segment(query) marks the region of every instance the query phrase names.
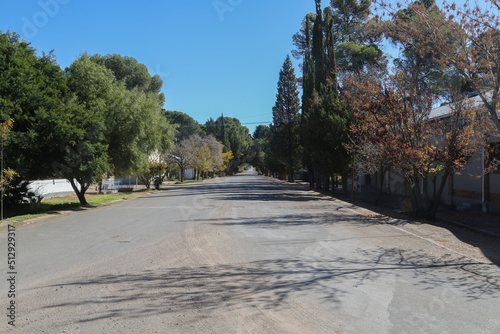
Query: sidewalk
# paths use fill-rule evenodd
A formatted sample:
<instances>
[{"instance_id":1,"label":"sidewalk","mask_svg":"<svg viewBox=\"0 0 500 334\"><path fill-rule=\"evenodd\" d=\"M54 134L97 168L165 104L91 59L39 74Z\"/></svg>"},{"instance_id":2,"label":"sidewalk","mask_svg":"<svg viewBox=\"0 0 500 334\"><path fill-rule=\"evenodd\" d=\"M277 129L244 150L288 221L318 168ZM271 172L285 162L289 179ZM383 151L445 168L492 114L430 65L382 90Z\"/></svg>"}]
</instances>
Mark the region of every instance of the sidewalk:
<instances>
[{"instance_id":1,"label":"sidewalk","mask_svg":"<svg viewBox=\"0 0 500 334\"><path fill-rule=\"evenodd\" d=\"M436 217L437 222L442 224L456 226L471 231L492 237L500 238L500 214L493 213L473 212L462 212L458 211L453 207L446 205L440 205ZM373 205L377 194L373 189L366 189L361 192L355 192L353 204L368 208L373 211L388 215L401 217L407 219L412 219L412 217L404 216L401 212L401 205L403 201L404 197L383 193L378 205ZM337 188L335 195L336 198L346 201L351 202L350 197L346 198L341 195L341 188ZM308 184L302 183L308 187Z\"/></svg>"}]
</instances>

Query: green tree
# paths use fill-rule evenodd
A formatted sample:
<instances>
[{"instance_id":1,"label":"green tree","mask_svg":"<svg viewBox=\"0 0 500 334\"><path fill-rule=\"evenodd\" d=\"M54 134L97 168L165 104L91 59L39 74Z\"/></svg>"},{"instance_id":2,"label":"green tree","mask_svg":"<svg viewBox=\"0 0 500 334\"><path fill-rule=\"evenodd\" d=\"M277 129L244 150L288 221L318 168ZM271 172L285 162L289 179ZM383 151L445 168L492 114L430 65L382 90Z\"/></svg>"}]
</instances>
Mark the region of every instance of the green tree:
<instances>
[{"instance_id":1,"label":"green tree","mask_svg":"<svg viewBox=\"0 0 500 334\"><path fill-rule=\"evenodd\" d=\"M13 119L15 123L8 139L5 143L4 159L6 164L19 173L21 179L26 180L40 179L52 177L54 173L50 163L60 158L63 153L60 146L67 128L72 128L71 120L66 116L67 112L66 104L71 98L63 71L57 64L52 53L44 54L39 58L36 54L36 50L14 33L7 32L0 35L0 121Z\"/></svg>"},{"instance_id":2,"label":"green tree","mask_svg":"<svg viewBox=\"0 0 500 334\"><path fill-rule=\"evenodd\" d=\"M253 136L253 144L250 151L249 160L250 164L256 168L256 169L264 174L268 174L269 169L265 162L266 154L269 150L269 142L270 130L269 126L263 125L258 125L254 131Z\"/></svg>"},{"instance_id":3,"label":"green tree","mask_svg":"<svg viewBox=\"0 0 500 334\"><path fill-rule=\"evenodd\" d=\"M129 91L120 83L115 83L109 97L109 107L106 117L106 141L109 147L108 151L113 175L120 176L126 176L140 173L147 168L151 156L166 153L173 145L175 129L164 116L161 106L156 95L151 92L142 92L136 89Z\"/></svg>"},{"instance_id":4,"label":"green tree","mask_svg":"<svg viewBox=\"0 0 500 334\"><path fill-rule=\"evenodd\" d=\"M248 128L242 125L238 119L224 116L220 116L217 120L209 119L204 126L204 130L208 136L212 134L219 142L223 143L224 152L233 151L234 158L231 162L228 172L230 174L238 171L240 166L247 162L252 144L252 140Z\"/></svg>"},{"instance_id":5,"label":"green tree","mask_svg":"<svg viewBox=\"0 0 500 334\"><path fill-rule=\"evenodd\" d=\"M260 139L264 139L268 138L270 129L269 126L265 125L258 125L255 129L253 134L252 136L254 140Z\"/></svg>"},{"instance_id":6,"label":"green tree","mask_svg":"<svg viewBox=\"0 0 500 334\"><path fill-rule=\"evenodd\" d=\"M91 184L97 182L106 174L121 175L144 170L151 153L163 153L171 147L174 134L173 128L163 116L161 108L162 101L159 91L161 84L157 79L149 77L149 85L145 89L134 87L128 90L124 82L117 81L113 72L84 53L63 73L51 53L38 57L35 50L14 33L0 34L0 116L4 120L13 118L16 122L5 150L6 162L19 173L22 179L41 179L58 176L68 178L82 203L86 205L85 192ZM135 81L122 79L130 83Z\"/></svg>"},{"instance_id":7,"label":"green tree","mask_svg":"<svg viewBox=\"0 0 500 334\"><path fill-rule=\"evenodd\" d=\"M90 186L101 181L104 175L111 171L110 159L108 153L108 144L106 138L107 124L111 98L113 91L113 76L110 70L91 61L85 53L74 62L66 71L68 86L75 95L75 100L68 105L69 111L67 115L72 119L73 129L65 133L66 137L63 142L66 146L63 161L56 161L53 165L59 174L69 180L82 205L88 205L84 195Z\"/></svg>"},{"instance_id":8,"label":"green tree","mask_svg":"<svg viewBox=\"0 0 500 334\"><path fill-rule=\"evenodd\" d=\"M151 184L154 184L155 190L160 190L161 185L166 176L168 169L168 164L161 159L157 160L152 159L148 162L148 166L146 170L142 173L138 175L139 180L145 185L148 190L151 188Z\"/></svg>"},{"instance_id":9,"label":"green tree","mask_svg":"<svg viewBox=\"0 0 500 334\"><path fill-rule=\"evenodd\" d=\"M160 92L163 85L163 81L159 75L150 76L147 67L143 64L139 63L135 58L116 54L103 56L98 54L89 57L95 62L111 70L116 80L125 84L126 88L129 90L137 89L143 92L151 92L158 95L162 104L164 101L164 95Z\"/></svg>"},{"instance_id":10,"label":"green tree","mask_svg":"<svg viewBox=\"0 0 500 334\"><path fill-rule=\"evenodd\" d=\"M208 177L208 173L211 172L215 173L216 169L223 168L223 147L221 143L217 141L215 137L211 135L205 137L201 137L197 135L194 135L188 139L191 141L192 154L194 155L193 165L197 171L205 177Z\"/></svg>"},{"instance_id":11,"label":"green tree","mask_svg":"<svg viewBox=\"0 0 500 334\"><path fill-rule=\"evenodd\" d=\"M204 133L200 124L190 116L188 114L178 111L171 111L165 110L164 114L166 118L171 124L176 125L176 141L178 142L188 138L193 135L197 134L203 137Z\"/></svg>"},{"instance_id":12,"label":"green tree","mask_svg":"<svg viewBox=\"0 0 500 334\"><path fill-rule=\"evenodd\" d=\"M287 172L289 181L294 183L294 173L300 168L302 155L302 149L300 143L300 101L298 87L293 66L290 58L288 55L279 74L279 79L277 87L276 103L273 109L273 123L270 128L271 132L270 146L271 150L275 157L284 167Z\"/></svg>"},{"instance_id":13,"label":"green tree","mask_svg":"<svg viewBox=\"0 0 500 334\"><path fill-rule=\"evenodd\" d=\"M333 42L337 61L338 71L344 72L361 71L368 65L378 64L385 66L384 54L379 45L382 40L382 35L375 19L370 19L371 1L349 0L331 0L330 5L321 13L321 0L316 0L316 13L308 13L303 21L301 30L292 37L296 49L291 52L295 58L303 60L305 65L307 56L305 51L312 51L315 59L320 59L322 52L321 38L328 44ZM312 50L312 39L316 39L316 47ZM304 76L307 72L307 68L303 68Z\"/></svg>"},{"instance_id":14,"label":"green tree","mask_svg":"<svg viewBox=\"0 0 500 334\"><path fill-rule=\"evenodd\" d=\"M174 135L174 129L163 115L161 107L162 100L157 93L149 90L148 85L151 79L145 66L139 63L133 58L116 55L104 57L96 55L90 57L84 53L67 71L69 75L68 82L71 88L79 98L79 102L84 104L87 109L92 109L104 118L105 126L104 131L110 167L110 174L117 176L126 176L141 173L147 169L150 156L154 154L167 152L171 148ZM79 63L88 68L89 72L95 74L91 77L83 71L70 71Z\"/></svg>"},{"instance_id":15,"label":"green tree","mask_svg":"<svg viewBox=\"0 0 500 334\"><path fill-rule=\"evenodd\" d=\"M338 29L335 18L336 12L329 7L321 10L321 0L316 0L316 11L311 38L307 37L306 47L310 49L304 51L302 113L302 142L305 152L304 161L309 171L311 187L328 188L330 177L337 172L343 175L346 182L348 169L352 164L352 160L343 145L346 141L351 117L349 111L341 104L338 76L337 51L338 44L337 40L338 32L334 29ZM305 24L310 24L308 19ZM311 30L307 27L306 32Z\"/></svg>"},{"instance_id":16,"label":"green tree","mask_svg":"<svg viewBox=\"0 0 500 334\"><path fill-rule=\"evenodd\" d=\"M439 15L439 10L435 5L435 0L421 2L417 1L409 4L409 6L398 11L392 16L391 20L383 23L383 30L386 36L391 40L394 45L399 46L400 50L400 56L393 61L398 71L411 70L412 75L410 78L418 88L418 94L441 94L449 88L444 86L446 79L447 71L443 70L439 64L439 56L433 52L426 52L429 42L429 35L418 33L422 28L422 23L419 19L418 11L424 11L429 15L434 16ZM448 38L447 49L453 48L453 41ZM414 48L417 44L422 46L418 49Z\"/></svg>"},{"instance_id":17,"label":"green tree","mask_svg":"<svg viewBox=\"0 0 500 334\"><path fill-rule=\"evenodd\" d=\"M0 124L0 131L1 149L1 153L0 157L1 161L1 166L0 170L1 176L0 188L1 204L1 215L0 220L3 221L4 205L4 198L6 190L10 188L11 184L14 180L19 174L10 168L4 169L4 143L12 129L13 125L13 121L11 119Z\"/></svg>"}]
</instances>

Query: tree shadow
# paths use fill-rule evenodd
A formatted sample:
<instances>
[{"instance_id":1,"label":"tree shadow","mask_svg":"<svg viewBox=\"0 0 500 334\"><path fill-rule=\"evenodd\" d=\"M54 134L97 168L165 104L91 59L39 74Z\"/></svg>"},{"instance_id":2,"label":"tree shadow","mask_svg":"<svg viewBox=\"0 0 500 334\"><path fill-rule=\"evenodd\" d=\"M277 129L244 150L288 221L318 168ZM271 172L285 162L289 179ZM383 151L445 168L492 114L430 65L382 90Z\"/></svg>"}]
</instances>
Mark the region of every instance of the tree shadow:
<instances>
[{"instance_id":1,"label":"tree shadow","mask_svg":"<svg viewBox=\"0 0 500 334\"><path fill-rule=\"evenodd\" d=\"M404 224L404 222L392 221L386 217L371 217L352 214L333 215L328 213L322 214L291 214L287 215L271 216L263 218L253 218L249 217L233 218L202 219L196 220L188 220L191 222L196 222L196 221L208 223L217 226L243 226L259 228L277 228L303 226L331 226L336 224L355 221L358 224L362 224L366 226L372 226L384 223L395 225Z\"/></svg>"},{"instance_id":2,"label":"tree shadow","mask_svg":"<svg viewBox=\"0 0 500 334\"><path fill-rule=\"evenodd\" d=\"M198 196L209 196L215 200L262 201L311 201L319 199L317 194L312 191L306 192L296 184L287 184L275 182L269 182L273 180L254 175L249 183L248 179L244 180L242 177L248 178L250 175L237 175L220 181L229 180L229 182L221 182L217 180L213 182L205 183L193 183L186 187L163 188L157 192L146 197L140 198L139 200L147 201L153 199L165 197L187 197L195 195ZM298 190L303 190L299 194Z\"/></svg>"},{"instance_id":3,"label":"tree shadow","mask_svg":"<svg viewBox=\"0 0 500 334\"><path fill-rule=\"evenodd\" d=\"M491 226L498 225L500 216L494 214L472 213L460 213L455 211L452 207L445 205L441 205L438 211L437 218L434 222L424 219L418 219L403 213L399 209L399 204L403 198L399 196L384 194L379 205L373 204L373 194L367 193L363 194L357 194L353 202L339 196L333 197L337 200L345 201L351 205L359 207L373 212L380 217L386 217L384 223L395 225L410 225L428 224L444 228L452 233L456 238L465 243L480 249L485 256L491 261L500 267L500 243L498 243L499 238L494 235L481 231L482 226Z\"/></svg>"},{"instance_id":4,"label":"tree shadow","mask_svg":"<svg viewBox=\"0 0 500 334\"><path fill-rule=\"evenodd\" d=\"M342 306L342 301L357 290L352 288L390 276L412 276L416 293L427 293L429 300L445 284L465 301L500 297L500 273L494 268L462 258L447 256L438 258L429 256L422 251L414 252L392 249L375 248L370 250L358 248L351 257L335 256L305 255L296 258L264 260L241 264L170 268L123 274L109 274L79 278L40 288L45 289L64 287L65 294L83 287L91 287L90 291L103 291L104 296L78 294L77 301L56 303L44 307L58 311L63 308L82 306L107 307L98 314L81 314L80 322L90 322L105 318L135 318L195 310L203 310L202 314L210 314L204 311L237 309L245 307L257 307L264 310L278 310L288 307L291 300L301 295L314 296L319 303L327 303L335 307Z\"/></svg>"},{"instance_id":5,"label":"tree shadow","mask_svg":"<svg viewBox=\"0 0 500 334\"><path fill-rule=\"evenodd\" d=\"M336 223L349 222L358 225L367 226L385 224L398 226L424 224L431 224L444 227L451 232L461 241L480 249L487 258L500 267L500 245L497 241L498 239L472 232L469 230L441 222L431 222L423 220L416 220L411 217L400 213L397 209L401 199L395 199L385 194L379 206L371 204L371 196L364 198L357 193L354 201L350 201L339 195L331 198L331 193L314 191L303 184L293 184L258 176L242 176L233 176L225 182L216 182L194 184L188 187L166 190L138 200L145 201L160 197L181 196L198 196L215 202L220 201L253 202L312 202L322 200L327 200L335 202L335 206L325 205L323 215L293 214L255 219L251 217L232 219L202 220L213 224L233 226L237 225L264 228L288 227L307 225L320 225L329 226ZM350 213L347 209L356 209L362 214Z\"/></svg>"}]
</instances>

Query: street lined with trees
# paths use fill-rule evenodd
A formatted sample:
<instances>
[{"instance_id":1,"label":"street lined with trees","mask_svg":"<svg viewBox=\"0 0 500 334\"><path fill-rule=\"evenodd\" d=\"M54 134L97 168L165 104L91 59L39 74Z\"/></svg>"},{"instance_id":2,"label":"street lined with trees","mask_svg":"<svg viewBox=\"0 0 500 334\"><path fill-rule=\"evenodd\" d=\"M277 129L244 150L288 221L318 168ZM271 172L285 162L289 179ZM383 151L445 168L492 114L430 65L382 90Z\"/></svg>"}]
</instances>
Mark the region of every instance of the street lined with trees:
<instances>
[{"instance_id":1,"label":"street lined with trees","mask_svg":"<svg viewBox=\"0 0 500 334\"><path fill-rule=\"evenodd\" d=\"M452 178L463 172L474 156L481 159L483 189L490 186L484 175L500 166L500 149L495 163L492 143L500 147L500 57L500 0L490 0L486 8L436 4L434 0L372 5L371 0L309 0L316 10L306 14L292 40L296 48L285 59L277 76L277 84L271 124L259 124L252 134L241 120L218 113L202 123L182 111L166 110L162 80L137 59L120 54L81 54L65 70L59 66L53 53L38 55L35 49L13 32L0 33L0 113L2 222L4 199L10 205L28 201L35 207L43 199L27 189L30 180L60 178L68 179L81 204L63 203L67 198L57 198L47 210L87 211L40 217L19 218L0 227L0 247L9 253L10 276L10 304L16 307L6 332L41 333L72 332L185 333L499 333L498 301L500 297L500 247L495 215L447 215L464 220L431 225L447 187L453 192ZM354 196L355 178L364 175L377 175L378 200L394 174L410 200L408 212L420 218L416 224L398 211L343 200ZM85 198L91 188L100 189L104 179L136 176L147 189L160 189L166 179L194 184L144 193L114 194L101 202ZM89 203L106 203L95 210L82 210ZM400 50L396 56L387 54L388 43ZM342 196L330 198L337 190L342 183ZM299 171L306 185L295 181ZM230 7L217 0L218 9ZM200 98L194 89L189 91L193 98Z\"/></svg>"},{"instance_id":2,"label":"street lined with trees","mask_svg":"<svg viewBox=\"0 0 500 334\"><path fill-rule=\"evenodd\" d=\"M334 192L336 181L340 179L344 196L354 192L355 178L362 172L384 174L390 167L398 171L410 187L413 210L418 216L433 218L447 178L460 172L474 154L484 148L486 156L491 156L490 171L496 165L489 142L499 134L498 107L500 103L500 88L498 52L500 22L497 14L500 6L496 0L477 8L447 4L439 6L433 1L373 5L371 1L349 0L331 0L327 6L320 0L314 0L315 11L304 16L299 32L292 37L296 49L291 54L298 60L302 76L297 79L291 59L288 55L279 74L272 124L259 126L252 136L238 119L222 115L200 124L184 112L163 110L165 96L161 92L163 81L158 75L150 75L146 66L131 57L119 55L82 54L64 71L57 64L53 53L37 55L35 50L14 33L1 34L1 91L0 102L2 121L15 120L11 135L5 139L4 164L19 175L18 181L58 177L69 179L82 204L86 204L85 194L89 187L110 176L140 175L148 185L158 183L171 171L178 170L183 181L185 168L194 168L197 177L240 172L251 163L261 172L294 181L296 172L305 168L311 187ZM451 105L449 117L454 126L446 128L449 123L434 120L430 111L440 103ZM479 107L466 101L471 93L478 94L483 104ZM385 49L388 42L399 49L399 54L392 59ZM170 167L156 166L151 157L158 157ZM151 171L160 171L153 179ZM432 196L426 191L433 187Z\"/></svg>"},{"instance_id":3,"label":"street lined with trees","mask_svg":"<svg viewBox=\"0 0 500 334\"><path fill-rule=\"evenodd\" d=\"M18 232L22 239L22 250L17 257L23 268L19 275L17 306L21 315L12 331L4 324L5 333L75 332L94 333L128 333L360 333L497 333L500 326L498 303L500 296L500 245L490 239L487 252L460 241L467 233L453 233L443 228L425 224L389 223L375 214L368 216L366 209L328 198L301 186L258 176L249 171L233 177L177 188L80 214L67 216L47 224L35 224ZM0 234L0 248L7 249L7 234Z\"/></svg>"}]
</instances>

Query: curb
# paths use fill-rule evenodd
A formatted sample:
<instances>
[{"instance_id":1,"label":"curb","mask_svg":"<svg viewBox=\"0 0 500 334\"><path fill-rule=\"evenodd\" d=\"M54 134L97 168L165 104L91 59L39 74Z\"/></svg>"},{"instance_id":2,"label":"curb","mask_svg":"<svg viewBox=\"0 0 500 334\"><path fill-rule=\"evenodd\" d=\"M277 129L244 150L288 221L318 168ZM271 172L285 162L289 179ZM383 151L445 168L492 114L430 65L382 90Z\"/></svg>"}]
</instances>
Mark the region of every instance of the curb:
<instances>
[{"instance_id":1,"label":"curb","mask_svg":"<svg viewBox=\"0 0 500 334\"><path fill-rule=\"evenodd\" d=\"M449 220L440 218L441 219L437 219L437 222L457 227L476 233L486 236L500 239L500 233L495 232L479 228L476 228L471 226L467 224L461 223L454 221Z\"/></svg>"},{"instance_id":2,"label":"curb","mask_svg":"<svg viewBox=\"0 0 500 334\"><path fill-rule=\"evenodd\" d=\"M467 224L461 223L443 218L436 218L435 222L464 229L473 233L479 234L483 236L500 239L500 233L484 229L471 226ZM305 186L309 189L319 194L326 195L326 194L316 189L311 189L308 185L302 184L301 185ZM359 208L359 205L352 202L347 199L346 202L354 205ZM410 217L404 219L411 221L415 221ZM427 224L434 224L430 221L426 221ZM359 201L364 202L362 199L358 199ZM330 197L334 198L333 196Z\"/></svg>"}]
</instances>

